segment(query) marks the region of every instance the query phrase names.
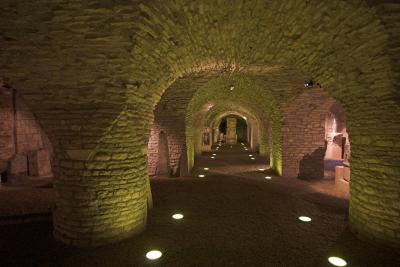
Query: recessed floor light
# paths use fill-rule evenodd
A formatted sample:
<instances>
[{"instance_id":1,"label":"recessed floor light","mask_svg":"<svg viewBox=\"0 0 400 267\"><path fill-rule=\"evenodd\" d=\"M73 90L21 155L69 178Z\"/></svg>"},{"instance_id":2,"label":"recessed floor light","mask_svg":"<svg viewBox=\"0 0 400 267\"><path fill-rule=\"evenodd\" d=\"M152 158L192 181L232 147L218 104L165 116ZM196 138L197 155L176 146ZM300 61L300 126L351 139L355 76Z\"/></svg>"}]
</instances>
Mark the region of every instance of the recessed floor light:
<instances>
[{"instance_id":1,"label":"recessed floor light","mask_svg":"<svg viewBox=\"0 0 400 267\"><path fill-rule=\"evenodd\" d=\"M216 156L216 154L211 154L214 156Z\"/></svg>"},{"instance_id":2,"label":"recessed floor light","mask_svg":"<svg viewBox=\"0 0 400 267\"><path fill-rule=\"evenodd\" d=\"M183 214L176 213L178 214L174 214L173 213L172 218L176 220L180 220L184 217Z\"/></svg>"},{"instance_id":3,"label":"recessed floor light","mask_svg":"<svg viewBox=\"0 0 400 267\"><path fill-rule=\"evenodd\" d=\"M266 169L261 168L257 169L260 171L264 171Z\"/></svg>"},{"instance_id":4,"label":"recessed floor light","mask_svg":"<svg viewBox=\"0 0 400 267\"><path fill-rule=\"evenodd\" d=\"M161 257L162 255L163 254L159 251L157 250L153 250L146 253L146 258L150 259L151 260L155 260Z\"/></svg>"},{"instance_id":5,"label":"recessed floor light","mask_svg":"<svg viewBox=\"0 0 400 267\"><path fill-rule=\"evenodd\" d=\"M211 159L214 159L216 157L212 156L211 155Z\"/></svg>"},{"instance_id":6,"label":"recessed floor light","mask_svg":"<svg viewBox=\"0 0 400 267\"><path fill-rule=\"evenodd\" d=\"M210 170L209 169L208 167L206 167L202 169L206 170Z\"/></svg>"},{"instance_id":7,"label":"recessed floor light","mask_svg":"<svg viewBox=\"0 0 400 267\"><path fill-rule=\"evenodd\" d=\"M199 174L198 177L200 178L204 178L206 176L203 174Z\"/></svg>"},{"instance_id":8,"label":"recessed floor light","mask_svg":"<svg viewBox=\"0 0 400 267\"><path fill-rule=\"evenodd\" d=\"M265 179L272 179L272 177L270 176L265 176Z\"/></svg>"},{"instance_id":9,"label":"recessed floor light","mask_svg":"<svg viewBox=\"0 0 400 267\"><path fill-rule=\"evenodd\" d=\"M255 158L253 157L250 159L255 160Z\"/></svg>"},{"instance_id":10,"label":"recessed floor light","mask_svg":"<svg viewBox=\"0 0 400 267\"><path fill-rule=\"evenodd\" d=\"M312 219L309 217L305 216L302 216L298 217L298 219L304 222L310 222Z\"/></svg>"},{"instance_id":11,"label":"recessed floor light","mask_svg":"<svg viewBox=\"0 0 400 267\"><path fill-rule=\"evenodd\" d=\"M254 155L250 154L249 157L252 157Z\"/></svg>"},{"instance_id":12,"label":"recessed floor light","mask_svg":"<svg viewBox=\"0 0 400 267\"><path fill-rule=\"evenodd\" d=\"M328 260L332 265L337 266L347 266L347 262L343 259L338 257L329 257Z\"/></svg>"}]
</instances>

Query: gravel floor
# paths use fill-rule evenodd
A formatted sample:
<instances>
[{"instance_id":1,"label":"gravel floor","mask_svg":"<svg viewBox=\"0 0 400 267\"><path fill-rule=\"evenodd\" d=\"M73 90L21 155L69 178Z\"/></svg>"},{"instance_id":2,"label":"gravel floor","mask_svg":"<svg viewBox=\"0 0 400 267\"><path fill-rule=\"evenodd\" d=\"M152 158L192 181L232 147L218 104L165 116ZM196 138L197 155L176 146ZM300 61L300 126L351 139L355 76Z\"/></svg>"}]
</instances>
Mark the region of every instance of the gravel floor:
<instances>
[{"instance_id":1,"label":"gravel floor","mask_svg":"<svg viewBox=\"0 0 400 267\"><path fill-rule=\"evenodd\" d=\"M154 207L149 214L148 226L145 232L126 241L97 248L75 248L67 247L54 241L51 236L52 227L50 222L45 222L0 226L0 266L205 266L331 266L327 261L328 257L333 255L345 258L350 266L400 266L400 253L394 250L363 242L355 238L347 229L348 219L348 203L346 190L337 190L329 181L309 182L272 176L271 180L264 179L268 172L262 173L256 170L261 166L266 166L266 159L258 156L252 161L240 147L223 147L218 151L215 159L210 158L210 153L203 155L197 162L195 174L206 174L205 178L157 178L152 180ZM153 263L145 259L145 252L152 249L160 249L163 253L163 257ZM185 217L179 221L174 221L170 216L177 212L182 213ZM296 219L301 215L309 216L313 220L307 224ZM211 169L204 172L204 166Z\"/></svg>"}]
</instances>

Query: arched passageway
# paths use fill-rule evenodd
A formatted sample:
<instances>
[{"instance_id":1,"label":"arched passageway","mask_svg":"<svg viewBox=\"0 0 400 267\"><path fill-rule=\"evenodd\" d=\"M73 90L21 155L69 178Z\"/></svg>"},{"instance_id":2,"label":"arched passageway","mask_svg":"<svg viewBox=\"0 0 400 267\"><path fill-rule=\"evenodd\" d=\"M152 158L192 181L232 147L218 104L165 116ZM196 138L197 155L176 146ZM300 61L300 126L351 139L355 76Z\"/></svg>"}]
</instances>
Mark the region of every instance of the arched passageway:
<instances>
[{"instance_id":1,"label":"arched passageway","mask_svg":"<svg viewBox=\"0 0 400 267\"><path fill-rule=\"evenodd\" d=\"M350 158L351 152L350 147L350 138L346 126L346 116L344 110L338 103L334 103L329 109L329 111L326 115L325 120L325 137L326 149L324 159L324 177L328 179L334 178L339 183L350 182Z\"/></svg>"},{"instance_id":2,"label":"arched passageway","mask_svg":"<svg viewBox=\"0 0 400 267\"><path fill-rule=\"evenodd\" d=\"M196 1L106 2L102 3L78 2L74 4L59 2L5 3L0 28L3 33L0 72L9 84L20 92L39 121L53 145L56 200L54 211L54 235L59 241L80 246L94 246L126 238L144 230L147 217L147 199L149 195L147 153L151 128L154 124L154 111L164 95L177 95L182 102L166 103L165 108L176 115L184 143L169 144L169 153L177 153L170 161L173 174L177 172L179 159L186 148L189 169L194 163L194 156L198 149L198 122L207 111L206 103L211 101L215 104L225 99L236 100L239 105L256 110L252 114L269 122L271 131L260 135L260 153L269 148L271 168L286 177L298 175L297 152L291 152L286 140L285 121L290 120L285 110L305 94L312 99L323 92L303 87L303 83L311 78L322 85L326 93L341 104L346 112L347 131L352 138L349 225L359 237L399 246L399 192L398 173L400 112L397 89L398 81L397 28L398 5L363 1L275 1L226 1L210 2ZM76 25L87 25L81 30L76 29ZM308 107L312 115L312 102Z\"/></svg>"},{"instance_id":3,"label":"arched passageway","mask_svg":"<svg viewBox=\"0 0 400 267\"><path fill-rule=\"evenodd\" d=\"M224 118L222 118L219 124L218 129L220 134L219 137L218 141L230 143L228 142L230 141L226 140L228 131L228 120L232 121L230 130L232 131L231 135L234 136L233 141L235 145L238 142L248 142L248 128L247 123L245 119L239 116L233 116L231 115Z\"/></svg>"},{"instance_id":4,"label":"arched passageway","mask_svg":"<svg viewBox=\"0 0 400 267\"><path fill-rule=\"evenodd\" d=\"M51 182L53 174L52 173L51 161L53 152L52 146L47 136L36 119L15 89L9 87L0 83L0 162L1 184L8 186L28 186L44 180Z\"/></svg>"},{"instance_id":5,"label":"arched passageway","mask_svg":"<svg viewBox=\"0 0 400 267\"><path fill-rule=\"evenodd\" d=\"M242 122L245 122L247 131L246 134L246 139L239 142L248 143L250 151L259 152L259 140L261 136L266 136L261 140L265 141L261 150L263 151L263 155L269 155L269 150L271 138L272 137L267 134L271 131L270 127L271 125L266 121L263 122L268 124L267 129L260 128L260 119L255 116L251 114L252 110L247 110L237 105L235 107L231 107L232 104L226 107L220 107L216 112L211 112L206 116L208 117L207 121L210 121L211 126L214 130L215 135L214 140L220 141L217 136L220 132L219 128L219 124L220 126L224 117L230 115L234 115L239 118L243 119ZM225 111L218 110L221 109L228 109ZM266 133L263 132L265 129Z\"/></svg>"}]
</instances>

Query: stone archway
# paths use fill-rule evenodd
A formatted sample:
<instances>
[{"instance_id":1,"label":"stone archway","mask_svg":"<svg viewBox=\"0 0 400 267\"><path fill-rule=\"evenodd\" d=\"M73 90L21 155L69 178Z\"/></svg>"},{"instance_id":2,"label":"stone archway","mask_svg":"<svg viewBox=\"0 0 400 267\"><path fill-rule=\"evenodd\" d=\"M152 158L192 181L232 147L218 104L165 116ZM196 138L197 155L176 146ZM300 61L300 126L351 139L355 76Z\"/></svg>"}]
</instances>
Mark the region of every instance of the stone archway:
<instances>
[{"instance_id":1,"label":"stone archway","mask_svg":"<svg viewBox=\"0 0 400 267\"><path fill-rule=\"evenodd\" d=\"M180 77L186 77L202 71L225 73L255 74L268 77L271 66L288 66L313 78L341 102L348 112L348 130L352 137L352 178L350 208L350 225L360 236L399 245L397 233L400 228L397 213L399 164L393 157L399 156L398 139L400 111L396 90L398 63L396 49L397 24L391 22L379 8L372 8L362 1L237 1L200 2L184 0L105 4L77 3L74 7L64 3L5 3L4 17L7 21L16 22L18 16L30 15L16 27L9 27L7 22L0 24L5 37L0 54L5 59L0 67L1 72L26 98L54 145L55 159L56 189L59 193L54 214L55 236L64 242L83 246L103 244L127 237L142 230L145 224L148 175L146 165L147 142L153 118L152 112L163 92ZM285 78L276 83L282 91L282 98L291 98L297 94L285 93ZM87 25L87 20L93 21L85 31L73 31L75 23ZM123 208L116 210L112 202L119 202ZM376 177L382 177L382 183L377 182ZM36 32L45 32L44 37Z\"/></svg>"}]
</instances>

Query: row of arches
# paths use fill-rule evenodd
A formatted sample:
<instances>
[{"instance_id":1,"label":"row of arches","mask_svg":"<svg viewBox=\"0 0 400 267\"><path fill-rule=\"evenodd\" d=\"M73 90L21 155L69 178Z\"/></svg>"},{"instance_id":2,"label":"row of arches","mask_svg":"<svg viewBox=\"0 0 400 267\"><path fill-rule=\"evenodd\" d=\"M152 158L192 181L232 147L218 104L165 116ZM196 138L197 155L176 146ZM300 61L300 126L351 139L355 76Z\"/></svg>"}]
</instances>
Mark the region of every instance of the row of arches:
<instances>
[{"instance_id":1,"label":"row of arches","mask_svg":"<svg viewBox=\"0 0 400 267\"><path fill-rule=\"evenodd\" d=\"M335 178L335 166L342 166L346 172L344 180L348 182L350 178L349 172L350 146L349 138L346 129L346 120L345 113L341 105L320 88L309 90L300 95L289 105L285 106L283 113L284 120L280 135L283 141L281 154L283 155L282 174L287 177L298 177L308 179ZM261 152L261 155L268 155L273 158L271 147L272 141L271 131L272 123L267 120L261 121L249 112L225 111L235 104L224 106L206 103L201 110L205 112L204 119L191 126L198 131L193 133L195 137L193 151L181 149L188 147L182 134L178 142L176 136L169 136L168 132L176 130L174 125L164 128L168 131L159 131L158 142L149 141L149 151L154 151L148 154L149 174L161 174L175 176L179 176L179 172L174 171L170 166L171 158L180 158L174 170L187 168L187 174L194 165L182 166L182 156L186 154L194 160L195 155L199 155L203 152L210 151L212 146L217 143L235 144L239 142L248 142L252 151ZM229 120L234 121L233 141L229 140L227 126ZM174 142L182 144L177 156L171 154L170 149L174 147ZM151 156L157 151L158 160ZM237 103L237 109L244 109ZM262 149L258 144L259 139L262 144ZM156 115L155 121L159 120ZM169 142L168 137L173 140Z\"/></svg>"},{"instance_id":2,"label":"row of arches","mask_svg":"<svg viewBox=\"0 0 400 267\"><path fill-rule=\"evenodd\" d=\"M298 141L286 123L297 122L298 114L318 117L320 106L314 107L313 102L328 93L346 109L346 128L352 142L351 165L352 170L350 206L350 225L360 236L399 245L398 194L399 154L398 137L400 112L396 88L397 83L395 48L396 42L391 42L396 24L390 25L380 11L367 1L219 1L152 1L147 3L116 1L109 9L83 2L71 7L68 3L33 3L29 5L9 3L3 9L9 16L1 16L13 22L26 13L30 19L13 28L2 22L6 44L1 52L1 75L24 96L46 132L54 148L55 189L58 193L54 213L55 237L63 242L84 246L101 244L125 238L145 228L149 191L147 161L148 145L154 118L153 111L170 111L176 115L169 123L178 125L185 143L172 142L174 134L166 130L169 152L178 151L169 163L175 175L182 151L186 151L189 169L193 165L200 138L207 103L216 103L227 97L231 86L246 90L233 90L230 97L262 121L270 121L269 132L260 125L259 146L260 153L270 153L270 165L279 175L292 176L298 173L298 160L324 144L324 124L317 126L322 137L317 140L306 140L307 147L288 154ZM303 82L313 77L327 92L310 90L304 98L313 100L307 105L302 105ZM183 106L172 102L162 103L164 95L178 93L179 97L188 94L194 97L182 97ZM92 21L87 33L73 30L74 23L85 23ZM298 130L306 133L308 122L302 120ZM103 21L111 22L104 30ZM45 37L35 34L44 31ZM44 16L42 10L51 10ZM114 208L117 201L120 209ZM27 62L27 55L33 59Z\"/></svg>"}]
</instances>

